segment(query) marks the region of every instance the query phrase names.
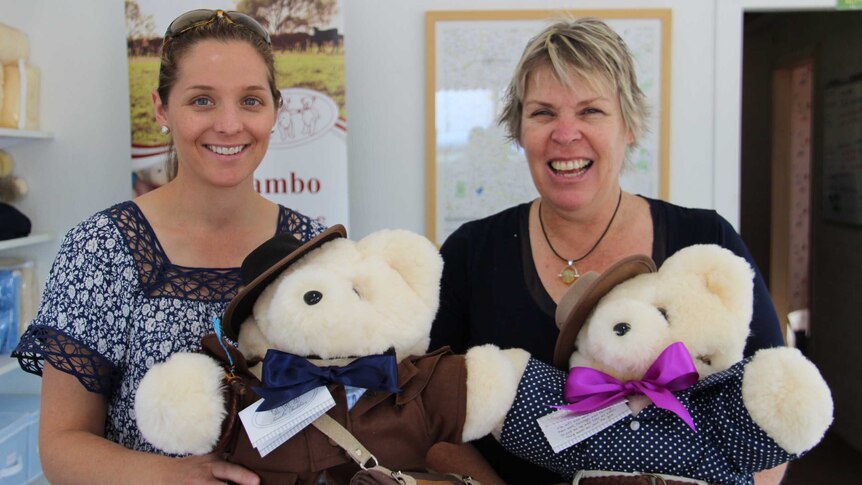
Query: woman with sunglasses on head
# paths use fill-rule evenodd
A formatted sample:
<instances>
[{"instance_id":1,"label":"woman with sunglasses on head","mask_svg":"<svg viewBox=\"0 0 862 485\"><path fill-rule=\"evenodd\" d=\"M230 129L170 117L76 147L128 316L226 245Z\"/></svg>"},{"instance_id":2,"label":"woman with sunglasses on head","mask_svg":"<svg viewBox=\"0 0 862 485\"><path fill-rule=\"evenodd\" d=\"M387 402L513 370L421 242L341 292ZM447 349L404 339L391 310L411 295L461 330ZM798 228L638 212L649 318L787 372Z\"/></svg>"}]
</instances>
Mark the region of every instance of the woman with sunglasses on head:
<instances>
[{"instance_id":1,"label":"woman with sunglasses on head","mask_svg":"<svg viewBox=\"0 0 862 485\"><path fill-rule=\"evenodd\" d=\"M39 311L15 352L26 371L43 374L39 441L44 474L53 483L259 483L256 474L213 456L172 458L160 455L141 435L135 423L134 400L139 381L148 368L175 352L197 350L202 336L213 331L213 319L220 316L241 285L239 267L246 254L277 233L287 233L306 241L324 229L316 221L265 199L254 191L252 174L266 153L281 97L275 83L274 61L268 33L252 18L235 12L196 10L181 15L168 27L162 49L158 88L152 96L156 120L173 139L168 165L170 182L153 191L95 214L68 233L52 268Z\"/></svg>"},{"instance_id":2,"label":"woman with sunglasses on head","mask_svg":"<svg viewBox=\"0 0 862 485\"><path fill-rule=\"evenodd\" d=\"M645 97L638 86L633 59L624 41L606 24L596 19L562 20L550 25L528 43L509 85L500 121L511 139L522 147L539 197L486 218L464 224L445 241L440 250L445 262L441 287L440 308L432 329L430 349L449 344L457 353L482 344L525 348L535 357L552 365L558 331L554 317L556 303L578 276L589 271L602 272L621 259L634 254L649 254L658 265L684 246L711 243L721 245L743 257L756 268L748 249L730 224L714 211L691 209L625 192L619 184L626 157L646 130L648 110ZM778 321L762 276L756 272L754 317L745 353L784 344ZM508 484L563 482L559 477L506 453L494 440L484 439L476 444Z\"/></svg>"}]
</instances>

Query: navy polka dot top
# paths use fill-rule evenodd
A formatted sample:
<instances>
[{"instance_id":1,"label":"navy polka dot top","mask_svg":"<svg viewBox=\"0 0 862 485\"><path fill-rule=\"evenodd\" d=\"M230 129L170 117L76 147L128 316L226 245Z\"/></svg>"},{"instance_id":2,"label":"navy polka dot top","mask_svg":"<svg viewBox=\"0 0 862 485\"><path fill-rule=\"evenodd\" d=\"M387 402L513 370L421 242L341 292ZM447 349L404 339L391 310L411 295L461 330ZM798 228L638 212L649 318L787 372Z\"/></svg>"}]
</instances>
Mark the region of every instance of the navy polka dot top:
<instances>
[{"instance_id":1,"label":"navy polka dot top","mask_svg":"<svg viewBox=\"0 0 862 485\"><path fill-rule=\"evenodd\" d=\"M557 410L549 406L566 404L563 395L567 373L535 359L531 359L519 385L515 402L506 419L500 441L508 451L571 479L578 470L602 470L628 472L650 472L687 477L722 484L753 484L753 474L796 458L783 450L752 421L743 405L741 390L745 360L724 371L705 378L689 389L675 394L692 416L698 431L694 432L675 414L651 404L640 411L636 417L630 415L586 440L555 454L544 436L536 420Z\"/></svg>"}]
</instances>

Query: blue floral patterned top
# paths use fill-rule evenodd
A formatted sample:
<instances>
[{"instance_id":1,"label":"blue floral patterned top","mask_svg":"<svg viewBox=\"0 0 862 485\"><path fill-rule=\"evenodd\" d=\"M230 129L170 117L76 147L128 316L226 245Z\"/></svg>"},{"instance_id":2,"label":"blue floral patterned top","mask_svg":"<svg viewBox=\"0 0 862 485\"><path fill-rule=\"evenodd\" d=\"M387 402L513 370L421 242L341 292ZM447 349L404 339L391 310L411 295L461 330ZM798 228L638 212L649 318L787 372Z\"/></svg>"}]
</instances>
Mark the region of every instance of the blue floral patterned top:
<instances>
[{"instance_id":1,"label":"blue floral patterned top","mask_svg":"<svg viewBox=\"0 0 862 485\"><path fill-rule=\"evenodd\" d=\"M134 414L134 397L140 380L149 368L177 351L198 351L202 336L212 331L212 317L220 316L242 283L239 268L190 268L172 264L165 254L151 226L135 203L126 201L94 215L69 231L53 264L38 313L13 353L25 371L41 375L44 359L58 369L76 376L87 390L107 395L108 411L105 437L130 449L157 452L139 433ZM318 222L281 205L277 233L289 233L304 241L320 233L325 227Z\"/></svg>"}]
</instances>

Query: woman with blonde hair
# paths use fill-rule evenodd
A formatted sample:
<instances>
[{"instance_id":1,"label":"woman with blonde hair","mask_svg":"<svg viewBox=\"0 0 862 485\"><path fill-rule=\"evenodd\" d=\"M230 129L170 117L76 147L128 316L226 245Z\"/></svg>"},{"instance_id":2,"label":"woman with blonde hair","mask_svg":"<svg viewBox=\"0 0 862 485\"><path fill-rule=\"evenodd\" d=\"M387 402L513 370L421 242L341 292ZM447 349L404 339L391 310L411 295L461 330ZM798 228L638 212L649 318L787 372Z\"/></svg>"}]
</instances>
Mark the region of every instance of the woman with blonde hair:
<instances>
[{"instance_id":1,"label":"woman with blonde hair","mask_svg":"<svg viewBox=\"0 0 862 485\"><path fill-rule=\"evenodd\" d=\"M586 18L554 22L528 43L510 83L500 121L511 139L523 148L538 198L477 221L465 223L446 240L440 250L445 260L440 307L432 332L431 348L449 344L457 353L484 343L524 348L540 359L551 364L558 331L554 321L555 304L571 283L587 271L601 272L620 259L633 254L648 254L659 264L680 249L694 244L711 243L726 247L756 266L742 239L725 219L712 210L691 209L624 191L619 181L627 156L647 129L648 106L637 82L633 59L623 39L601 20ZM761 348L783 345L782 333L763 278L758 270L755 282L755 307L746 356ZM537 469L504 452L494 441L485 440L477 446L508 483L539 483ZM544 482L561 480L544 474Z\"/></svg>"}]
</instances>

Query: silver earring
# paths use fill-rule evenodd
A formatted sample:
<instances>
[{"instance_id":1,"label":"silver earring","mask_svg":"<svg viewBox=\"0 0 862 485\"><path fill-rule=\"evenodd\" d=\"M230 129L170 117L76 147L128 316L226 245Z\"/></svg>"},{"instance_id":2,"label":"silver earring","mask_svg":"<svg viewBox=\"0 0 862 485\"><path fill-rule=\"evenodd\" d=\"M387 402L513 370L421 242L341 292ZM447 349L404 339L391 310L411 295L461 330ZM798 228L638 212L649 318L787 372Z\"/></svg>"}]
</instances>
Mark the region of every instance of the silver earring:
<instances>
[{"instance_id":1,"label":"silver earring","mask_svg":"<svg viewBox=\"0 0 862 485\"><path fill-rule=\"evenodd\" d=\"M160 128L160 132L164 135L168 135L170 133L170 129L168 126L164 125L163 124Z\"/></svg>"}]
</instances>

